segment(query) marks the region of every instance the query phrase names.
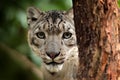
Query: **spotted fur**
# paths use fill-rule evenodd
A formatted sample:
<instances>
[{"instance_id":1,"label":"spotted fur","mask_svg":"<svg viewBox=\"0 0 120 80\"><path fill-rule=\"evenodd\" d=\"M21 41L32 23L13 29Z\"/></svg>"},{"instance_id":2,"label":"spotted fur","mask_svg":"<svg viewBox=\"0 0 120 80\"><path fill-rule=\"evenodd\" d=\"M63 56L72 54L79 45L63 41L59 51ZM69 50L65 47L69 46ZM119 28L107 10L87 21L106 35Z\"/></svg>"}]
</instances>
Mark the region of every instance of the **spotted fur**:
<instances>
[{"instance_id":1,"label":"spotted fur","mask_svg":"<svg viewBox=\"0 0 120 80\"><path fill-rule=\"evenodd\" d=\"M28 42L34 53L38 55L42 60L42 66L41 68L43 72L44 78L44 80L76 80L76 76L78 65L78 50L77 46L76 41L75 29L73 19L73 13L72 9L66 12L67 11L57 11L55 10L43 12L33 7L29 7L27 11L27 21L29 26L28 35Z\"/></svg>"}]
</instances>

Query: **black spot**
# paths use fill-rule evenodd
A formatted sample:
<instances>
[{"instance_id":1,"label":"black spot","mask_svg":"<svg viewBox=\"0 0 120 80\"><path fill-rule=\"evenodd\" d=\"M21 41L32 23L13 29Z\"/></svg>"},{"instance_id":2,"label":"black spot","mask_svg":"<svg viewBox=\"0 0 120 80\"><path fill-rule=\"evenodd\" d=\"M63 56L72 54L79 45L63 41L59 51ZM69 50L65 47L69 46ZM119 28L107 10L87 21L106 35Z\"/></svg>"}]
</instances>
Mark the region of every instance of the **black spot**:
<instances>
[{"instance_id":1,"label":"black spot","mask_svg":"<svg viewBox=\"0 0 120 80\"><path fill-rule=\"evenodd\" d=\"M41 27L37 28L40 30L41 30Z\"/></svg>"},{"instance_id":2,"label":"black spot","mask_svg":"<svg viewBox=\"0 0 120 80\"><path fill-rule=\"evenodd\" d=\"M45 40L44 45L46 45L46 41Z\"/></svg>"},{"instance_id":3,"label":"black spot","mask_svg":"<svg viewBox=\"0 0 120 80\"><path fill-rule=\"evenodd\" d=\"M63 41L61 41L62 46L63 45Z\"/></svg>"},{"instance_id":4,"label":"black spot","mask_svg":"<svg viewBox=\"0 0 120 80\"><path fill-rule=\"evenodd\" d=\"M65 30L65 25L61 26L63 27L63 30Z\"/></svg>"},{"instance_id":5,"label":"black spot","mask_svg":"<svg viewBox=\"0 0 120 80\"><path fill-rule=\"evenodd\" d=\"M33 17L30 19L33 21L37 21L37 18Z\"/></svg>"},{"instance_id":6,"label":"black spot","mask_svg":"<svg viewBox=\"0 0 120 80\"><path fill-rule=\"evenodd\" d=\"M58 28L60 24L63 20L61 19L58 24Z\"/></svg>"}]
</instances>

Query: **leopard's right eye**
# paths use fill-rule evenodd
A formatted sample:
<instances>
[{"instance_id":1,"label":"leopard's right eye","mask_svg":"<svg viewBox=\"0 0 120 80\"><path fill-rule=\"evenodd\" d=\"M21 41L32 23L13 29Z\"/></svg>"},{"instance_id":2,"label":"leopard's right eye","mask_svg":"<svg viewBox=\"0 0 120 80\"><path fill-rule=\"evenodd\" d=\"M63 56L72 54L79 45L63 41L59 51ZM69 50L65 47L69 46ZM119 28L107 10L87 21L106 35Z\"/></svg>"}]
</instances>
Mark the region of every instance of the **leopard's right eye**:
<instances>
[{"instance_id":1,"label":"leopard's right eye","mask_svg":"<svg viewBox=\"0 0 120 80\"><path fill-rule=\"evenodd\" d=\"M46 37L44 32L39 32L35 34L37 35L36 36L41 39L45 39Z\"/></svg>"}]
</instances>

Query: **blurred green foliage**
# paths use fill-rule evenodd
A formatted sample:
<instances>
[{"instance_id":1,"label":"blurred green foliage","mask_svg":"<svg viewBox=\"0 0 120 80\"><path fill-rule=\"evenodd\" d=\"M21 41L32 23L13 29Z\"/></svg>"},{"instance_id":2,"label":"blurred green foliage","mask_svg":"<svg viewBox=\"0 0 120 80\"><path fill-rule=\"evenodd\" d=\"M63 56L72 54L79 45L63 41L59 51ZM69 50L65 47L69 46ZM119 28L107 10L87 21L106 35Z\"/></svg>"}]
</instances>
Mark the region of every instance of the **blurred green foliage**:
<instances>
[{"instance_id":1,"label":"blurred green foliage","mask_svg":"<svg viewBox=\"0 0 120 80\"><path fill-rule=\"evenodd\" d=\"M31 51L29 47L28 48L27 37L27 26L28 28L27 24L26 15L26 11L28 7L33 6L39 8L39 9L44 11L49 10L57 9L60 10L64 10L69 9L72 5L72 0L19 0L21 1L13 0L2 0L2 2L0 4L0 23L1 21L0 28L0 42L5 44L11 48L16 50L19 51L19 52L24 54L29 58L35 62L39 65L40 61L39 60L35 55L31 54Z\"/></svg>"},{"instance_id":2,"label":"blurred green foliage","mask_svg":"<svg viewBox=\"0 0 120 80\"><path fill-rule=\"evenodd\" d=\"M0 80L38 80L36 76L28 69L24 69L24 68L20 62L16 59L13 59L9 54L13 53L11 54L17 55L15 54L17 53L8 51L11 49L11 51L15 51L19 54L23 54L24 55L34 63L39 66L41 61L35 54L32 54L32 52L28 45L27 40L27 31L28 27L27 24L27 20L26 11L28 7L33 6L39 8L39 9L44 11L49 10L57 9L58 10L65 10L71 8L72 4L72 0L19 0L21 1L13 0L2 0L0 3ZM7 47L2 47L2 45L6 46ZM19 56L17 56L18 59L18 57L22 58ZM6 49L8 48L9 50ZM27 63L26 65L28 65Z\"/></svg>"},{"instance_id":3,"label":"blurred green foliage","mask_svg":"<svg viewBox=\"0 0 120 80\"><path fill-rule=\"evenodd\" d=\"M118 0L118 4L120 8L120 0Z\"/></svg>"},{"instance_id":4,"label":"blurred green foliage","mask_svg":"<svg viewBox=\"0 0 120 80\"><path fill-rule=\"evenodd\" d=\"M12 50L6 46L2 45L0 45L0 80L39 80L42 78L39 78L35 75L36 74L31 71L29 67L24 64L26 63L22 63L24 62L20 60L24 58L19 56L21 55L17 55L20 53L17 53L13 50ZM11 54L15 53L14 54L14 55ZM29 65L28 63L27 65Z\"/></svg>"}]
</instances>

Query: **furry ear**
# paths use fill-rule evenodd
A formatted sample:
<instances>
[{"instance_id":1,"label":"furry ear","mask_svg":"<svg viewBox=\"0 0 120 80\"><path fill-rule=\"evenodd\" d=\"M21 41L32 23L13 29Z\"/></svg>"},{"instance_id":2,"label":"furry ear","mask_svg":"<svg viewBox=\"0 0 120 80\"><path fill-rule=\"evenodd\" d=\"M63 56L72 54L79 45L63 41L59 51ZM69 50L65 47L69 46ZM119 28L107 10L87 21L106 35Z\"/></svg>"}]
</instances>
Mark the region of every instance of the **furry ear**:
<instances>
[{"instance_id":1,"label":"furry ear","mask_svg":"<svg viewBox=\"0 0 120 80\"><path fill-rule=\"evenodd\" d=\"M74 15L73 14L73 8L71 8L66 12L66 16L67 15L73 19Z\"/></svg>"},{"instance_id":2,"label":"furry ear","mask_svg":"<svg viewBox=\"0 0 120 80\"><path fill-rule=\"evenodd\" d=\"M42 12L36 8L34 7L29 7L27 10L27 22L30 27L33 23L34 25L34 22L36 22L40 16L41 16L43 12Z\"/></svg>"}]
</instances>

